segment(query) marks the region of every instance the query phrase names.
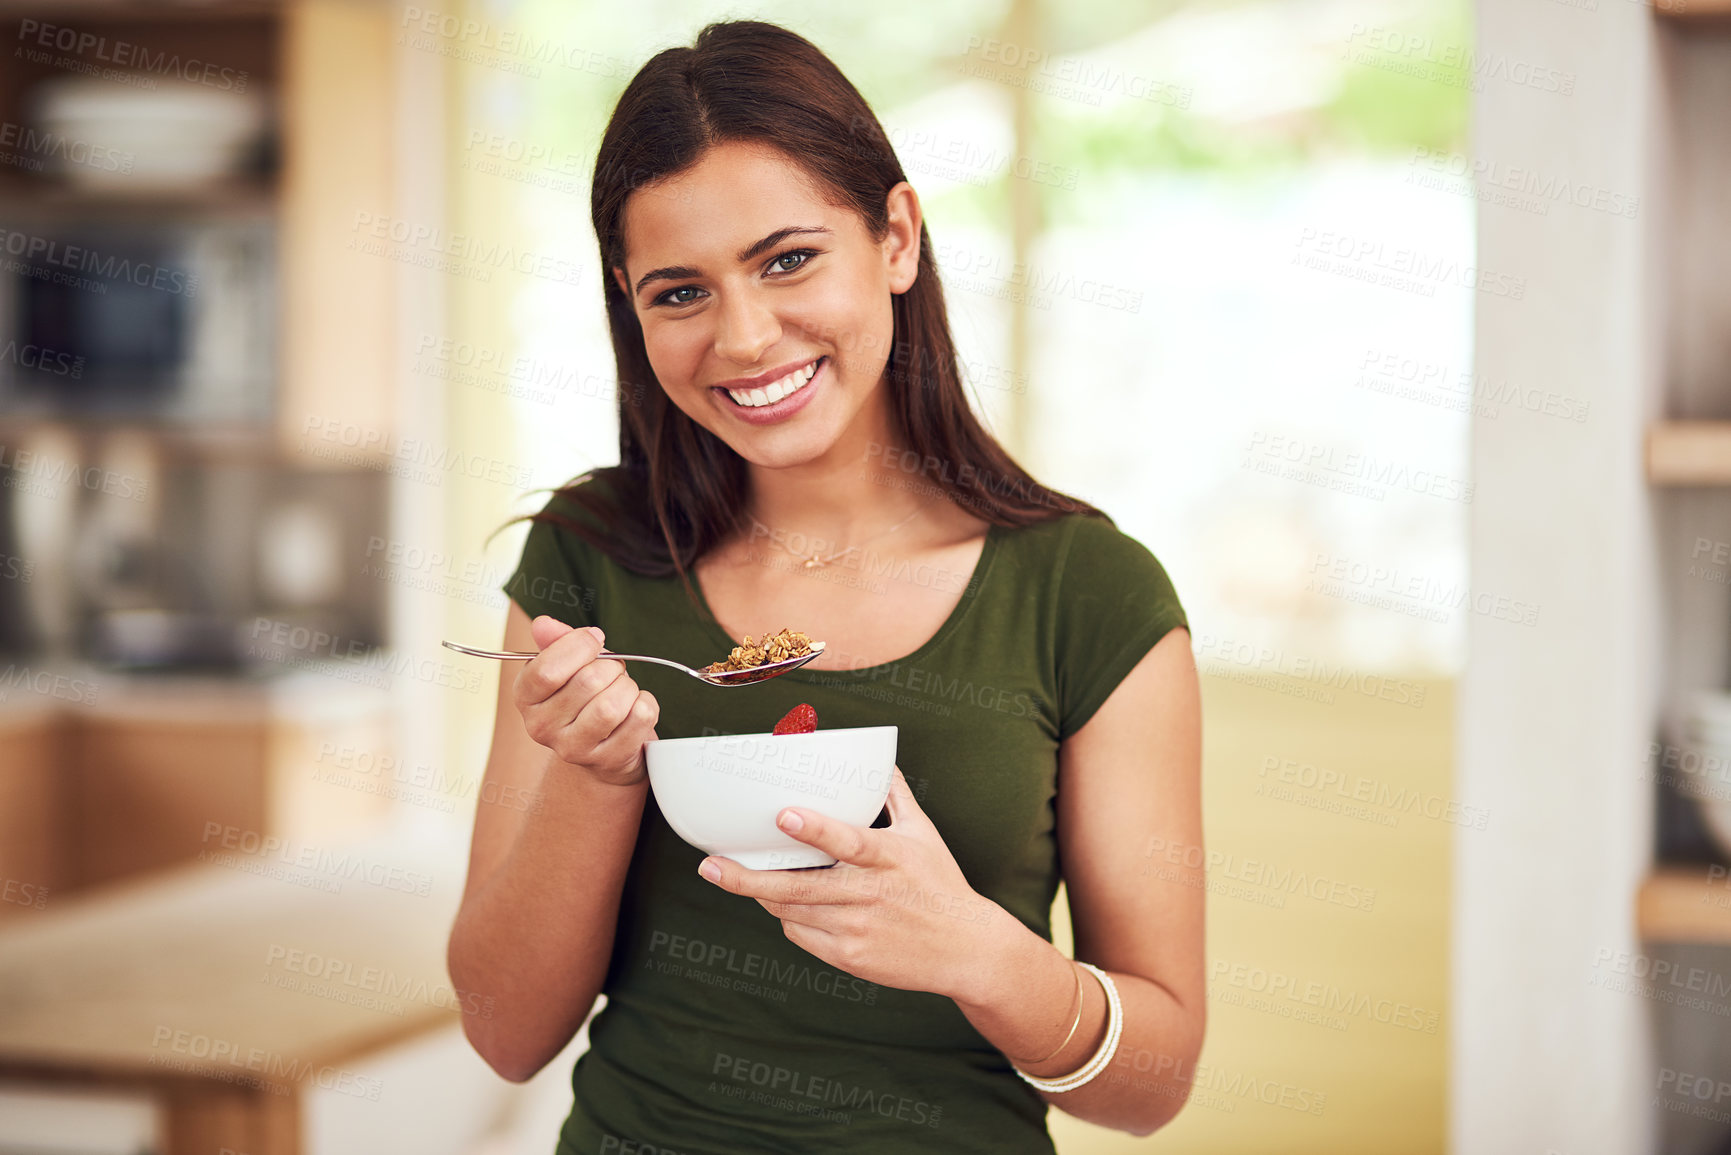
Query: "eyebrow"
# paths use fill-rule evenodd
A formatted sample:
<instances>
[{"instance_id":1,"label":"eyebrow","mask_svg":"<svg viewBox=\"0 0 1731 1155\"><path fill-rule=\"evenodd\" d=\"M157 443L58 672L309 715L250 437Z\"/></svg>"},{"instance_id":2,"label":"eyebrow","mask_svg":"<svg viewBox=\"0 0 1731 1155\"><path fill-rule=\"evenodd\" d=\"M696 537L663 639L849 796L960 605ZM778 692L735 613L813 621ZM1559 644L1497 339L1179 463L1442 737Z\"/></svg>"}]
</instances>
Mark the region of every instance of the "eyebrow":
<instances>
[{"instance_id":1,"label":"eyebrow","mask_svg":"<svg viewBox=\"0 0 1731 1155\"><path fill-rule=\"evenodd\" d=\"M789 226L776 230L738 252L736 259L740 264L747 263L771 248L792 236L811 234L831 235L832 229L819 226ZM649 271L635 283L634 294L640 293L646 284L658 280L694 278L702 276L701 270L688 266L669 266Z\"/></svg>"}]
</instances>

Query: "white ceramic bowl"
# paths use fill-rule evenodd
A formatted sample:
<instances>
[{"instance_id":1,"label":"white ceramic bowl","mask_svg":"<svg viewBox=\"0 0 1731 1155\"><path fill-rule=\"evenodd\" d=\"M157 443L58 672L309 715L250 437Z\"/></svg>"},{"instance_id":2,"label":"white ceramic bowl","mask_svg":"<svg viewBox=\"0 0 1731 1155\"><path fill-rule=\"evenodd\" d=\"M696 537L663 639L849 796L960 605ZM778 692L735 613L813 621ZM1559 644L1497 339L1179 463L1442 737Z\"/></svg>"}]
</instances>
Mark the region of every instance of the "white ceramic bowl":
<instances>
[{"instance_id":1,"label":"white ceramic bowl","mask_svg":"<svg viewBox=\"0 0 1731 1155\"><path fill-rule=\"evenodd\" d=\"M655 799L670 826L687 842L709 854L728 857L751 869L784 869L832 865L836 859L782 832L774 823L779 812L789 806L803 807L852 825L869 826L883 810L895 764L898 729L895 725L821 730L806 734L775 735L766 733L657 740L645 744L648 777Z\"/></svg>"}]
</instances>

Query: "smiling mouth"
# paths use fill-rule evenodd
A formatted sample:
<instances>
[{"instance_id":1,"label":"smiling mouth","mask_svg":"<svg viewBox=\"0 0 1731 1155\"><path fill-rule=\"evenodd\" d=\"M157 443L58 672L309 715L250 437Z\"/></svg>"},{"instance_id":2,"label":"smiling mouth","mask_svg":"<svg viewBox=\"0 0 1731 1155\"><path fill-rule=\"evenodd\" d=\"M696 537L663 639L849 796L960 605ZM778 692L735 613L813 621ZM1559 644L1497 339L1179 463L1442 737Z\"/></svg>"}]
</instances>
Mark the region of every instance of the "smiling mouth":
<instances>
[{"instance_id":1,"label":"smiling mouth","mask_svg":"<svg viewBox=\"0 0 1731 1155\"><path fill-rule=\"evenodd\" d=\"M771 405L797 392L809 383L825 358L820 357L767 386L748 390L728 389L717 387L717 391L725 394L736 404L743 408L759 408Z\"/></svg>"}]
</instances>

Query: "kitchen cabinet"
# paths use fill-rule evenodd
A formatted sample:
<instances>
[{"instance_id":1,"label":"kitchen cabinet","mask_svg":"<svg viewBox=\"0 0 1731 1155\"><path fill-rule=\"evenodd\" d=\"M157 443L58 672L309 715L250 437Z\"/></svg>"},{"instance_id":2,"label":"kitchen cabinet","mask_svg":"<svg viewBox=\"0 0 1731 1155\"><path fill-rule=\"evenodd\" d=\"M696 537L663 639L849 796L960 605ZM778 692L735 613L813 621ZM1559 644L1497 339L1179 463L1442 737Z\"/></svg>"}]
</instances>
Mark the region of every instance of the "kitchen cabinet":
<instances>
[{"instance_id":1,"label":"kitchen cabinet","mask_svg":"<svg viewBox=\"0 0 1731 1155\"><path fill-rule=\"evenodd\" d=\"M388 692L305 671L246 680L114 674L82 670L68 675L96 688L89 704L37 697L0 716L0 878L46 890L51 904L60 894L195 860L235 832L297 846L321 845L372 830L391 807L388 775L338 773L344 764L390 765L394 717ZM34 906L15 900L0 920Z\"/></svg>"},{"instance_id":2,"label":"kitchen cabinet","mask_svg":"<svg viewBox=\"0 0 1731 1155\"><path fill-rule=\"evenodd\" d=\"M1664 631L1657 717L1653 719L1655 749L1669 752L1649 768L1660 797L1659 863L1641 898L1644 928L1654 910L1679 911L1681 906L1656 899L1686 885L1677 870L1710 870L1703 858L1716 857L1723 872L1727 853L1693 828L1694 803L1682 804L1672 754L1686 742L1682 716L1692 693L1731 686L1731 600L1721 573L1731 526L1731 301L1724 289L1731 249L1731 227L1723 212L1723 189L1731 177L1731 156L1721 114L1731 93L1731 4L1691 1L1652 6L1662 121L1655 156L1665 164L1657 188L1657 242L1661 247L1652 299L1657 326L1658 414L1646 427L1644 463L1657 529L1655 572L1660 575ZM1710 935L1717 922L1707 919L1664 919L1670 941L1687 925Z\"/></svg>"},{"instance_id":3,"label":"kitchen cabinet","mask_svg":"<svg viewBox=\"0 0 1731 1155\"><path fill-rule=\"evenodd\" d=\"M102 291L44 290L56 271L37 256L0 270L0 348L56 348L61 374L12 359L0 376L0 551L31 559L39 577L0 591L0 646L6 653L83 657L123 666L233 663L232 628L262 615L311 625L362 646L387 644L392 589L361 567L373 542L399 538L434 545L432 496L404 495L388 465L404 455L396 356L401 334L396 302L406 254L371 237L366 221L391 229L405 218L395 174L407 126L437 137L437 76L420 86L404 79L394 35L400 8L373 0L207 0L194 4L142 4L124 0L0 0L0 40L14 46L0 75L0 122L10 150L0 168L0 228L19 250L81 253ZM245 108L244 160L201 168L200 130L239 117ZM148 291L114 269L155 269ZM120 171L65 158L101 155Z\"/></svg>"},{"instance_id":4,"label":"kitchen cabinet","mask_svg":"<svg viewBox=\"0 0 1731 1155\"><path fill-rule=\"evenodd\" d=\"M146 5L118 0L0 0L0 38L16 47L0 80L0 122L41 135L33 109L44 85L63 82L94 59L110 72L144 72L137 91L148 92L187 79L183 73L151 73L164 60L208 63L202 83L230 94L265 95L271 126L262 162L216 179L178 183L123 179L125 173L98 181L55 173L28 155L0 170L0 219L33 235L69 228L148 230L186 228L208 235L217 222L252 222L273 238L277 261L265 264L265 286L247 285L265 301L271 340L245 342L276 350L259 389L248 383L246 404L215 409L168 405L158 413L141 400L130 409L80 411L78 421L105 426L148 426L155 435L224 452L238 447L313 471L376 469L394 455L398 441L396 356L399 339L396 302L398 270L424 252L391 237L405 226L395 176L403 110L429 117L399 93L395 5L367 0L212 0L206 3ZM27 405L0 408L0 417L25 426L54 417ZM141 144L137 150L115 149L115 164L148 169L158 158ZM185 297L188 308L229 299L224 284L208 284ZM209 337L218 341L235 326L221 325ZM187 146L165 136L167 152Z\"/></svg>"},{"instance_id":5,"label":"kitchen cabinet","mask_svg":"<svg viewBox=\"0 0 1731 1155\"><path fill-rule=\"evenodd\" d=\"M64 886L61 792L57 786L64 726L61 712L28 694L0 704L0 923L42 909Z\"/></svg>"},{"instance_id":6,"label":"kitchen cabinet","mask_svg":"<svg viewBox=\"0 0 1731 1155\"><path fill-rule=\"evenodd\" d=\"M67 843L72 885L84 887L177 863L197 855L206 823L260 831L271 828L265 805L266 783L271 772L266 753L266 720L251 709L237 716L127 717L81 713L68 724Z\"/></svg>"},{"instance_id":7,"label":"kitchen cabinet","mask_svg":"<svg viewBox=\"0 0 1731 1155\"><path fill-rule=\"evenodd\" d=\"M1644 956L1606 978L1647 999L1646 1017L1660 1074L1649 1078L1660 1150L1667 1152L1723 1151L1731 1130L1716 1113L1694 1111L1692 1102L1662 1078L1667 1070L1710 1086L1731 1078L1731 1058L1723 1049L1725 1003L1722 979L1731 957L1731 848L1715 844L1678 784L1695 760L1685 712L1693 693L1731 686L1731 599L1723 579L1723 559L1731 533L1731 302L1726 293L1726 269L1731 266L1731 231L1722 208L1731 158L1722 115L1731 91L1731 5L1719 0L1653 4L1656 72L1660 84L1656 234L1659 250L1652 301L1660 381L1658 412L1646 429L1645 466L1656 530L1651 568L1658 575L1662 630L1650 761L1644 773L1655 781L1658 817L1655 861L1637 893L1634 916ZM1694 783L1691 792L1714 793L1724 788L1716 775ZM1720 751L1700 748L1702 762Z\"/></svg>"}]
</instances>

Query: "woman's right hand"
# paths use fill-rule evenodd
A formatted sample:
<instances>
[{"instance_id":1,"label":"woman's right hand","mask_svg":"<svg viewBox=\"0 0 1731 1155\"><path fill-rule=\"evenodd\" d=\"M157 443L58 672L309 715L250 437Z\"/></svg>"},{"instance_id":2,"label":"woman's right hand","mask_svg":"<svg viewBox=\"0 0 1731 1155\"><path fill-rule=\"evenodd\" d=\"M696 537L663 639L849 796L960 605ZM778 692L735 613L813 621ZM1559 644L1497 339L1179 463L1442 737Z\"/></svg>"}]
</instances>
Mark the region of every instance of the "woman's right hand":
<instances>
[{"instance_id":1,"label":"woman's right hand","mask_svg":"<svg viewBox=\"0 0 1731 1155\"><path fill-rule=\"evenodd\" d=\"M643 744L655 739L654 729L659 717L658 701L627 675L624 662L596 657L604 648L604 636L598 627L573 628L545 614L532 620L531 632L540 652L522 665L514 689L514 700L529 736L566 762L608 785L631 786L644 782L647 772Z\"/></svg>"}]
</instances>

